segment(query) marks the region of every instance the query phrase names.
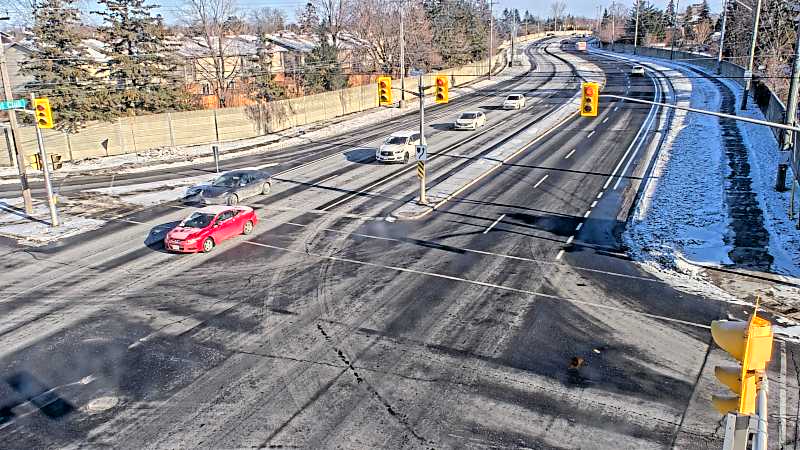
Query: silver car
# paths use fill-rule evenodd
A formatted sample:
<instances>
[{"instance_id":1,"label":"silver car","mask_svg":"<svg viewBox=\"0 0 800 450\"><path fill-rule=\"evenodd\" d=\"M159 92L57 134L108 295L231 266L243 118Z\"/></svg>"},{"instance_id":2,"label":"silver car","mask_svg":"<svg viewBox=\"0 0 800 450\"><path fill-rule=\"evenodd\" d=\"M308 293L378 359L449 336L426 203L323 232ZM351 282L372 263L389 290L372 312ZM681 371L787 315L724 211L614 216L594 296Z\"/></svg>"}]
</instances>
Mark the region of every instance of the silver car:
<instances>
[{"instance_id":1,"label":"silver car","mask_svg":"<svg viewBox=\"0 0 800 450\"><path fill-rule=\"evenodd\" d=\"M235 205L246 198L269 193L271 188L272 180L269 173L255 169L242 169L227 172L214 179L211 183L192 186L187 191L184 201L188 203L218 204Z\"/></svg>"}]
</instances>

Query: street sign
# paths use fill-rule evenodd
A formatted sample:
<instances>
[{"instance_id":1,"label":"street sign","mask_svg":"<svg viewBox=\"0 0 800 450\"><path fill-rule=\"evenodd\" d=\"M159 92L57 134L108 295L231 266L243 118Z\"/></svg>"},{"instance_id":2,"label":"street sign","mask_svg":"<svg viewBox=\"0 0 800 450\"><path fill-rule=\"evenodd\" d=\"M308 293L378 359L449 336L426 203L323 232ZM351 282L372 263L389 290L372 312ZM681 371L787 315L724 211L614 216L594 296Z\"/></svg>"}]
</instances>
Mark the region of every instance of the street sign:
<instances>
[{"instance_id":1,"label":"street sign","mask_svg":"<svg viewBox=\"0 0 800 450\"><path fill-rule=\"evenodd\" d=\"M416 159L419 161L426 161L427 159L427 145L417 145L416 148Z\"/></svg>"},{"instance_id":2,"label":"street sign","mask_svg":"<svg viewBox=\"0 0 800 450\"><path fill-rule=\"evenodd\" d=\"M18 100L4 101L0 101L0 110L23 109L27 106L27 100L23 99L16 99Z\"/></svg>"}]
</instances>

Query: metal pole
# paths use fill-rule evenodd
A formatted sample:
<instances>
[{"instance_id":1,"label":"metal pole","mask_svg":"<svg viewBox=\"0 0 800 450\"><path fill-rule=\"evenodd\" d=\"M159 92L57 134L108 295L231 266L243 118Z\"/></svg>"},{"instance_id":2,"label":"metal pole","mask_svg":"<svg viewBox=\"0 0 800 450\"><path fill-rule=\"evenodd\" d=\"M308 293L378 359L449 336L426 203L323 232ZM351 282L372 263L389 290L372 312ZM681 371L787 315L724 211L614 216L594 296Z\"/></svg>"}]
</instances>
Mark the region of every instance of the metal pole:
<instances>
[{"instance_id":1,"label":"metal pole","mask_svg":"<svg viewBox=\"0 0 800 450\"><path fill-rule=\"evenodd\" d=\"M612 2L611 6L612 12L611 14L612 20L611 45L611 51L613 52L615 49L615 27L616 11L615 2Z\"/></svg>"},{"instance_id":2,"label":"metal pole","mask_svg":"<svg viewBox=\"0 0 800 450\"><path fill-rule=\"evenodd\" d=\"M768 436L767 395L768 397L768 380L766 374L763 375L761 383L761 387L758 391L756 409L756 417L757 423L755 432L753 438L753 450L767 450Z\"/></svg>"},{"instance_id":3,"label":"metal pole","mask_svg":"<svg viewBox=\"0 0 800 450\"><path fill-rule=\"evenodd\" d=\"M795 49L794 61L788 99L784 121L785 125L796 125L797 119L798 97L800 97L800 20L797 20L797 39ZM779 162L777 169L776 184L775 188L777 192L782 192L786 190L785 183L786 175L788 167L788 163ZM781 136L782 138L782 143L781 147L783 151L794 151L795 132L784 131Z\"/></svg>"},{"instance_id":4,"label":"metal pole","mask_svg":"<svg viewBox=\"0 0 800 450\"><path fill-rule=\"evenodd\" d=\"M41 129L37 126L35 126L36 133L40 156L41 158L47 198L51 221L51 227L57 227L59 224L54 195L51 180L48 159L43 140ZM31 94L31 102L32 104L36 94Z\"/></svg>"},{"instance_id":5,"label":"metal pole","mask_svg":"<svg viewBox=\"0 0 800 450\"><path fill-rule=\"evenodd\" d=\"M670 52L670 60L674 60L674 55L675 39L677 23L677 12L679 9L679 0L676 3L675 8L673 12L673 16L672 21L673 21L672 28L671 47Z\"/></svg>"},{"instance_id":6,"label":"metal pole","mask_svg":"<svg viewBox=\"0 0 800 450\"><path fill-rule=\"evenodd\" d=\"M492 75L492 66L494 54L493 26L493 0L490 0L489 5L490 22L489 45L489 68L488 79L491 79Z\"/></svg>"},{"instance_id":7,"label":"metal pole","mask_svg":"<svg viewBox=\"0 0 800 450\"><path fill-rule=\"evenodd\" d=\"M7 110L11 132L11 141L13 144L13 149L16 159L25 212L29 215L33 213L32 196L26 171L25 159L23 150L20 144L20 137L15 110ZM12 101L13 97L5 54L4 44L0 40L0 75L2 79L4 95L6 101ZM0 20L7 20L7 17L2 17Z\"/></svg>"},{"instance_id":8,"label":"metal pole","mask_svg":"<svg viewBox=\"0 0 800 450\"><path fill-rule=\"evenodd\" d=\"M641 0L637 0L636 13L635 29L634 44L634 55L637 55L638 39L639 21Z\"/></svg>"},{"instance_id":9,"label":"metal pole","mask_svg":"<svg viewBox=\"0 0 800 450\"><path fill-rule=\"evenodd\" d=\"M721 74L721 65L723 57L723 52L725 35L726 31L727 11L727 0L723 0L723 11L720 40L719 47L718 59L717 70L717 74Z\"/></svg>"},{"instance_id":10,"label":"metal pole","mask_svg":"<svg viewBox=\"0 0 800 450\"><path fill-rule=\"evenodd\" d=\"M419 100L419 123L420 145L426 145L424 133L424 94L423 77L421 73L418 78ZM427 204L426 193L426 183L425 162L422 162L423 173L419 178L420 186L419 203L423 205Z\"/></svg>"},{"instance_id":11,"label":"metal pole","mask_svg":"<svg viewBox=\"0 0 800 450\"><path fill-rule=\"evenodd\" d=\"M746 80L745 86L742 99L741 109L747 109L747 102L750 88L751 88L754 60L757 42L759 24L762 0L758 0L754 21L751 46L749 63L748 67L749 75Z\"/></svg>"},{"instance_id":12,"label":"metal pole","mask_svg":"<svg viewBox=\"0 0 800 450\"><path fill-rule=\"evenodd\" d=\"M400 3L400 73L401 98L399 104L399 106L401 109L405 107L405 50L404 27L404 6L402 0Z\"/></svg>"},{"instance_id":13,"label":"metal pole","mask_svg":"<svg viewBox=\"0 0 800 450\"><path fill-rule=\"evenodd\" d=\"M512 22L511 45L511 53L509 63L509 67L513 66L514 58L515 34L516 36L516 14L512 14Z\"/></svg>"}]
</instances>

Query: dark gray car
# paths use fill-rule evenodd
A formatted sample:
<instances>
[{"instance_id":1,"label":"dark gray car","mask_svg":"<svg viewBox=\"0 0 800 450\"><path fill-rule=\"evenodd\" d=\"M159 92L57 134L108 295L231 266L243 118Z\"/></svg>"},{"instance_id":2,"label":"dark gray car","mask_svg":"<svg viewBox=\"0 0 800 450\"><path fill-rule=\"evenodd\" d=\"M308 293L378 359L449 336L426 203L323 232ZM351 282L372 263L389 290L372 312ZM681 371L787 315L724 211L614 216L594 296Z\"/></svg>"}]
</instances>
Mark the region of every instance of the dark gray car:
<instances>
[{"instance_id":1,"label":"dark gray car","mask_svg":"<svg viewBox=\"0 0 800 450\"><path fill-rule=\"evenodd\" d=\"M272 182L270 174L261 170L253 169L242 169L224 173L215 179L209 184L204 184L193 186L188 189L184 200L188 203L221 204L234 205L247 198L268 193L270 191Z\"/></svg>"}]
</instances>

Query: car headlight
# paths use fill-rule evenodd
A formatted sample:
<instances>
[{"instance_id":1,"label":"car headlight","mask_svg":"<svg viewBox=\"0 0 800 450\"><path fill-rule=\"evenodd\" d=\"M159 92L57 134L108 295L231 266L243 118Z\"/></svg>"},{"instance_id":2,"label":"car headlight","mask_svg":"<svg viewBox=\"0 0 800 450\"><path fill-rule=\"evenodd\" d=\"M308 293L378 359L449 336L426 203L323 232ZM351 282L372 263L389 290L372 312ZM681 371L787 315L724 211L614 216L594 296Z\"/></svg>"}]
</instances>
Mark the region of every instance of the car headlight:
<instances>
[{"instance_id":1,"label":"car headlight","mask_svg":"<svg viewBox=\"0 0 800 450\"><path fill-rule=\"evenodd\" d=\"M192 238L194 239L189 239L185 241L185 244L190 245L194 244L196 243L198 239L196 238Z\"/></svg>"}]
</instances>

